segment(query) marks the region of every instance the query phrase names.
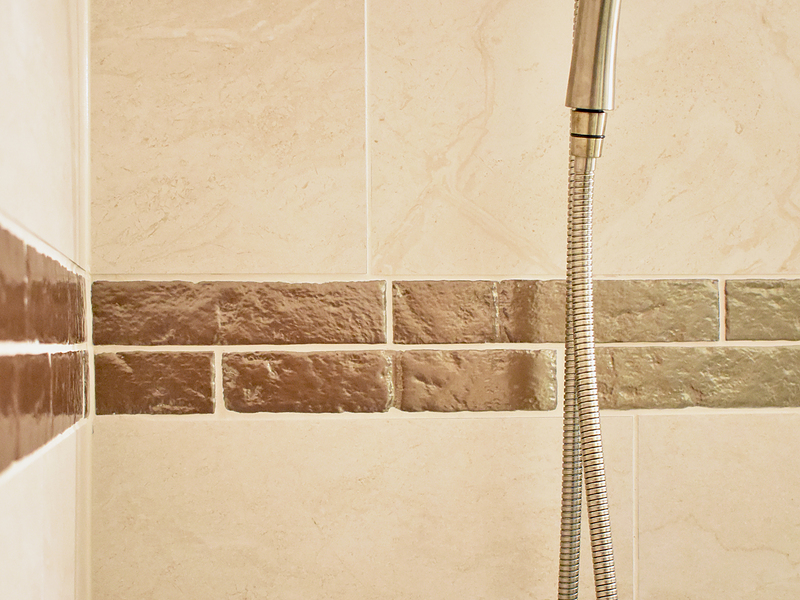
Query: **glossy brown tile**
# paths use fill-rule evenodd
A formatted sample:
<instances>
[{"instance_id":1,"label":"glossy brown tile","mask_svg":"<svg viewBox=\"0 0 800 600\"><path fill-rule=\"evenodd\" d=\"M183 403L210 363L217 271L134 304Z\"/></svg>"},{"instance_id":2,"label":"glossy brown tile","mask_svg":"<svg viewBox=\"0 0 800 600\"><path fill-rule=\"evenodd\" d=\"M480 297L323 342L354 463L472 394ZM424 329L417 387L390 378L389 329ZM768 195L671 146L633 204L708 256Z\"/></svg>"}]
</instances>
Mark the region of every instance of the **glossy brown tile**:
<instances>
[{"instance_id":1,"label":"glossy brown tile","mask_svg":"<svg viewBox=\"0 0 800 600\"><path fill-rule=\"evenodd\" d=\"M69 343L82 343L86 341L85 306L86 282L84 277L74 273L70 273L68 285L69 295L68 328L69 328L68 335Z\"/></svg>"},{"instance_id":2,"label":"glossy brown tile","mask_svg":"<svg viewBox=\"0 0 800 600\"><path fill-rule=\"evenodd\" d=\"M23 242L0 227L0 340L21 341L25 339L25 311L26 277L25 247Z\"/></svg>"},{"instance_id":3,"label":"glossy brown tile","mask_svg":"<svg viewBox=\"0 0 800 600\"><path fill-rule=\"evenodd\" d=\"M393 324L394 342L401 344L449 343L481 343L497 341L497 323L494 302L494 283L489 281L395 281L393 285Z\"/></svg>"},{"instance_id":4,"label":"glossy brown tile","mask_svg":"<svg viewBox=\"0 0 800 600\"><path fill-rule=\"evenodd\" d=\"M232 353L223 355L223 380L226 408L238 412L307 412L319 413L342 412L384 412L390 406L390 370L387 355L382 352L327 352L311 353L255 352L251 353Z\"/></svg>"},{"instance_id":5,"label":"glossy brown tile","mask_svg":"<svg viewBox=\"0 0 800 600\"><path fill-rule=\"evenodd\" d=\"M54 425L53 435L57 435L75 423L82 417L83 411L84 387L83 383L84 369L84 358L81 352L65 352L51 354L51 390Z\"/></svg>"},{"instance_id":6,"label":"glossy brown tile","mask_svg":"<svg viewBox=\"0 0 800 600\"><path fill-rule=\"evenodd\" d=\"M594 301L597 342L666 342L711 341L719 339L719 308L718 285L716 280L595 280ZM498 297L501 341L540 343L563 343L565 315L565 282L560 280L507 280L498 283Z\"/></svg>"},{"instance_id":7,"label":"glossy brown tile","mask_svg":"<svg viewBox=\"0 0 800 600\"><path fill-rule=\"evenodd\" d=\"M177 414L212 413L214 409L213 390L213 357L212 353L176 352L169 353L157 352L128 352L124 353L103 353L95 356L95 387L96 411L98 415L117 414Z\"/></svg>"},{"instance_id":8,"label":"glossy brown tile","mask_svg":"<svg viewBox=\"0 0 800 600\"><path fill-rule=\"evenodd\" d=\"M19 434L18 459L37 449L51 439L53 435L53 417L51 387L51 375L50 356L46 354L37 354L33 355L14 355L15 363L17 415L19 423Z\"/></svg>"},{"instance_id":9,"label":"glossy brown tile","mask_svg":"<svg viewBox=\"0 0 800 600\"><path fill-rule=\"evenodd\" d=\"M614 409L707 407L724 408L755 407L800 407L800 348L796 347L662 347L597 348L598 385L601 407Z\"/></svg>"},{"instance_id":10,"label":"glossy brown tile","mask_svg":"<svg viewBox=\"0 0 800 600\"><path fill-rule=\"evenodd\" d=\"M0 356L0 472L18 457L18 422L16 410L16 401L18 382L16 374L17 368L17 361L15 356Z\"/></svg>"},{"instance_id":11,"label":"glossy brown tile","mask_svg":"<svg viewBox=\"0 0 800 600\"><path fill-rule=\"evenodd\" d=\"M730 280L725 283L726 299L726 337L731 340L800 340L800 280Z\"/></svg>"},{"instance_id":12,"label":"glossy brown tile","mask_svg":"<svg viewBox=\"0 0 800 600\"><path fill-rule=\"evenodd\" d=\"M385 341L385 300L384 283L379 281L325 283L321 284L293 284L274 282L118 282L98 281L93 284L94 340L96 344L156 345L167 344L187 345L242 344L380 343Z\"/></svg>"},{"instance_id":13,"label":"glossy brown tile","mask_svg":"<svg viewBox=\"0 0 800 600\"><path fill-rule=\"evenodd\" d=\"M400 409L408 411L436 411L441 412L470 411L553 410L556 405L556 352L548 350L533 351L523 350L460 350L456 351L417 350L403 352L398 356L395 384Z\"/></svg>"}]
</instances>

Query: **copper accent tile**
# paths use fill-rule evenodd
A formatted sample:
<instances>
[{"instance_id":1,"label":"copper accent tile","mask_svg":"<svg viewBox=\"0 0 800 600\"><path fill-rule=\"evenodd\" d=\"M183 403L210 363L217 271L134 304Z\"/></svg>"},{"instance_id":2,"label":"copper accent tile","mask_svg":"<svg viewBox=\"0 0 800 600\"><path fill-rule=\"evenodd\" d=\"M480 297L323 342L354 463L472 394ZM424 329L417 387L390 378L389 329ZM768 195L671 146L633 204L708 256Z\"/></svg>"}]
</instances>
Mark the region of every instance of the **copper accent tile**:
<instances>
[{"instance_id":1,"label":"copper accent tile","mask_svg":"<svg viewBox=\"0 0 800 600\"><path fill-rule=\"evenodd\" d=\"M390 406L390 381L389 362L384 352L340 352L306 353L256 352L224 354L223 359L223 381L226 407L230 410L241 412L384 412Z\"/></svg>"},{"instance_id":2,"label":"copper accent tile","mask_svg":"<svg viewBox=\"0 0 800 600\"><path fill-rule=\"evenodd\" d=\"M54 425L54 435L64 431L82 417L83 409L84 386L83 382L84 370L83 357L81 351L51 354L51 388Z\"/></svg>"},{"instance_id":3,"label":"copper accent tile","mask_svg":"<svg viewBox=\"0 0 800 600\"><path fill-rule=\"evenodd\" d=\"M175 414L212 413L214 409L213 392L213 357L212 353L154 352L129 352L125 353L103 353L95 356L95 375L96 411L98 415L115 414Z\"/></svg>"},{"instance_id":4,"label":"copper accent tile","mask_svg":"<svg viewBox=\"0 0 800 600\"><path fill-rule=\"evenodd\" d=\"M719 339L719 313L717 280L596 280L594 294L597 342L665 342L710 341ZM501 337L504 342L559 343L564 342L565 302L565 282L560 280L509 280L498 283L498 295Z\"/></svg>"},{"instance_id":5,"label":"copper accent tile","mask_svg":"<svg viewBox=\"0 0 800 600\"><path fill-rule=\"evenodd\" d=\"M626 409L637 408L679 408L696 406L722 408L737 407L800 407L800 347L662 347L597 348L598 388L602 408Z\"/></svg>"},{"instance_id":6,"label":"copper accent tile","mask_svg":"<svg viewBox=\"0 0 800 600\"><path fill-rule=\"evenodd\" d=\"M800 280L730 280L725 283L726 303L726 338L732 340L800 340Z\"/></svg>"},{"instance_id":7,"label":"copper accent tile","mask_svg":"<svg viewBox=\"0 0 800 600\"><path fill-rule=\"evenodd\" d=\"M16 375L17 365L17 356L0 356L0 472L18 457L18 421L16 411L17 379Z\"/></svg>"},{"instance_id":8,"label":"copper accent tile","mask_svg":"<svg viewBox=\"0 0 800 600\"><path fill-rule=\"evenodd\" d=\"M0 340L21 341L25 339L25 310L26 276L25 245L21 241L0 227Z\"/></svg>"},{"instance_id":9,"label":"copper accent tile","mask_svg":"<svg viewBox=\"0 0 800 600\"><path fill-rule=\"evenodd\" d=\"M215 285L219 300L219 325L218 342L225 344L299 344L322 343L355 343L372 344L385 342L385 283L381 281L335 282L317 284L303 283L294 284L274 282L264 283L220 283Z\"/></svg>"},{"instance_id":10,"label":"copper accent tile","mask_svg":"<svg viewBox=\"0 0 800 600\"><path fill-rule=\"evenodd\" d=\"M393 316L394 342L402 344L446 343L481 343L497 341L496 312L494 306L493 283L489 281L395 281L393 285Z\"/></svg>"},{"instance_id":11,"label":"copper accent tile","mask_svg":"<svg viewBox=\"0 0 800 600\"><path fill-rule=\"evenodd\" d=\"M94 340L96 344L156 345L164 344L207 345L218 343L233 344L381 343L385 341L384 304L384 283L377 281L306 284L240 282L116 282L101 281L93 283L92 300L94 312Z\"/></svg>"},{"instance_id":12,"label":"copper accent tile","mask_svg":"<svg viewBox=\"0 0 800 600\"><path fill-rule=\"evenodd\" d=\"M94 344L151 345L209 345L215 342L217 327L216 300L212 285L172 281L168 282L155 282L145 281L123 282L97 281L92 284L93 334Z\"/></svg>"},{"instance_id":13,"label":"copper accent tile","mask_svg":"<svg viewBox=\"0 0 800 600\"><path fill-rule=\"evenodd\" d=\"M454 351L418 350L400 353L395 380L400 409L408 411L436 411L441 412L470 411L553 410L556 405L556 356L553 350L462 350Z\"/></svg>"},{"instance_id":14,"label":"copper accent tile","mask_svg":"<svg viewBox=\"0 0 800 600\"><path fill-rule=\"evenodd\" d=\"M51 439L53 430L53 419L50 382L51 376L50 357L46 354L15 355L15 375L17 379L16 395L17 407L17 417L19 421L19 450L17 458L23 457L41 446Z\"/></svg>"}]
</instances>

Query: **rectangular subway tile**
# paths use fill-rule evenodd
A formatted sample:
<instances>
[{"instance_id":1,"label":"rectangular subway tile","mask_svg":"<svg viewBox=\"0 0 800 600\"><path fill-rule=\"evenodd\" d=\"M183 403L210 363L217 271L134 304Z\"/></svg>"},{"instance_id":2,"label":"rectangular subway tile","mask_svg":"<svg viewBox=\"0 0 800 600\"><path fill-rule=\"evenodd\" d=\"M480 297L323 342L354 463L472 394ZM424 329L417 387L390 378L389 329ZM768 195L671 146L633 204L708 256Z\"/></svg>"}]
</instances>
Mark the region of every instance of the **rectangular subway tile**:
<instances>
[{"instance_id":1,"label":"rectangular subway tile","mask_svg":"<svg viewBox=\"0 0 800 600\"><path fill-rule=\"evenodd\" d=\"M17 458L18 452L18 422L16 410L16 356L0 356L0 397L0 472Z\"/></svg>"},{"instance_id":2,"label":"rectangular subway tile","mask_svg":"<svg viewBox=\"0 0 800 600\"><path fill-rule=\"evenodd\" d=\"M92 286L92 302L94 313L94 340L96 344L160 345L261 344L363 343L370 344L385 342L385 312L384 283L380 281L312 283L248 282L156 282L146 281L124 282L97 281Z\"/></svg>"},{"instance_id":3,"label":"rectangular subway tile","mask_svg":"<svg viewBox=\"0 0 800 600\"><path fill-rule=\"evenodd\" d=\"M25 310L26 276L25 247L23 242L0 227L0 340L21 341L25 339Z\"/></svg>"},{"instance_id":4,"label":"rectangular subway tile","mask_svg":"<svg viewBox=\"0 0 800 600\"><path fill-rule=\"evenodd\" d=\"M549 350L459 350L455 351L418 350L401 352L397 360L396 390L399 408L408 411L435 411L439 412L474 411L550 410L556 407L556 352Z\"/></svg>"},{"instance_id":5,"label":"rectangular subway tile","mask_svg":"<svg viewBox=\"0 0 800 600\"><path fill-rule=\"evenodd\" d=\"M389 360L385 352L340 352L306 353L256 352L252 353L231 353L223 355L223 382L226 408L233 411L246 413L259 412L303 412L307 413L356 412L382 412L388 410L391 401L390 390L391 373Z\"/></svg>"},{"instance_id":6,"label":"rectangular subway tile","mask_svg":"<svg viewBox=\"0 0 800 600\"><path fill-rule=\"evenodd\" d=\"M594 302L597 342L676 342L717 340L719 336L719 316L717 282L713 280L594 280ZM507 280L498 283L498 294L501 340L511 342L560 343L564 341L565 303L565 282L560 280Z\"/></svg>"},{"instance_id":7,"label":"rectangular subway tile","mask_svg":"<svg viewBox=\"0 0 800 600\"><path fill-rule=\"evenodd\" d=\"M394 342L402 344L447 343L481 343L497 341L493 285L492 281L394 281L393 286L393 322Z\"/></svg>"},{"instance_id":8,"label":"rectangular subway tile","mask_svg":"<svg viewBox=\"0 0 800 600\"><path fill-rule=\"evenodd\" d=\"M117 414L177 414L212 413L214 409L213 390L213 355L209 353L188 353L129 352L125 353L102 353L95 356L95 375L96 411L98 415Z\"/></svg>"},{"instance_id":9,"label":"rectangular subway tile","mask_svg":"<svg viewBox=\"0 0 800 600\"><path fill-rule=\"evenodd\" d=\"M68 326L69 330L68 334L70 343L83 343L85 340L85 306L86 280L83 276L73 273L69 273L69 301Z\"/></svg>"},{"instance_id":10,"label":"rectangular subway tile","mask_svg":"<svg viewBox=\"0 0 800 600\"><path fill-rule=\"evenodd\" d=\"M14 355L15 364L17 415L19 422L19 434L18 459L34 451L51 439L53 430L53 419L51 389L50 383L51 377L50 357L46 354Z\"/></svg>"},{"instance_id":11,"label":"rectangular subway tile","mask_svg":"<svg viewBox=\"0 0 800 600\"><path fill-rule=\"evenodd\" d=\"M706 407L725 408L748 407L787 407L800 406L800 348L792 347L694 347L690 348L670 347L634 348L597 348L598 384L601 408L613 409Z\"/></svg>"},{"instance_id":12,"label":"rectangular subway tile","mask_svg":"<svg viewBox=\"0 0 800 600\"><path fill-rule=\"evenodd\" d=\"M84 358L82 352L66 352L51 354L51 389L54 426L54 435L62 432L75 423L82 415L83 409L84 387L83 379L84 369Z\"/></svg>"},{"instance_id":13,"label":"rectangular subway tile","mask_svg":"<svg viewBox=\"0 0 800 600\"><path fill-rule=\"evenodd\" d=\"M726 303L726 337L731 340L800 340L800 280L730 280L725 283Z\"/></svg>"}]
</instances>

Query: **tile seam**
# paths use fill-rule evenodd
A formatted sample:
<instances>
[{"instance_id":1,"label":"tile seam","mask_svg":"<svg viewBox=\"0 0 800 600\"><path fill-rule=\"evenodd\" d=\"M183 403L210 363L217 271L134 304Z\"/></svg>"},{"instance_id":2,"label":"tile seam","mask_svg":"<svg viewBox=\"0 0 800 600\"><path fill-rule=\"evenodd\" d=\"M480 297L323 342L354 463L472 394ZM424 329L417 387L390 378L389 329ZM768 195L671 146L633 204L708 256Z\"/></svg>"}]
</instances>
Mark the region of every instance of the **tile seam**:
<instances>
[{"instance_id":1,"label":"tile seam","mask_svg":"<svg viewBox=\"0 0 800 600\"><path fill-rule=\"evenodd\" d=\"M365 241L366 245L365 252L366 265L364 271L369 275L373 272L372 257L371 211L372 183L371 173L372 157L371 147L369 142L371 133L370 122L369 89L369 43L367 22L368 18L368 0L364 0L364 9L363 14L364 24L364 128L365 180L365 216L366 222Z\"/></svg>"},{"instance_id":2,"label":"tile seam","mask_svg":"<svg viewBox=\"0 0 800 600\"><path fill-rule=\"evenodd\" d=\"M632 505L633 537L632 541L633 547L632 558L633 600L637 600L639 595L639 414L633 414L632 467Z\"/></svg>"}]
</instances>

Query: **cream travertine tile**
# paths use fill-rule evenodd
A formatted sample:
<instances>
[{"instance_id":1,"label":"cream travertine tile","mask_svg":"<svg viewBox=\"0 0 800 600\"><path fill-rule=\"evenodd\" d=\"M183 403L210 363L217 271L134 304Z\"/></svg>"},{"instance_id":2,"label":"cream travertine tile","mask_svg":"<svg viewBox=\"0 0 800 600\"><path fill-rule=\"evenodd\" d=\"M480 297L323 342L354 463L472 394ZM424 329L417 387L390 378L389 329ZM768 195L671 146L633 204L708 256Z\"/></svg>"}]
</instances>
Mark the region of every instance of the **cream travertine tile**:
<instances>
[{"instance_id":1,"label":"cream travertine tile","mask_svg":"<svg viewBox=\"0 0 800 600\"><path fill-rule=\"evenodd\" d=\"M568 68L573 4L449 0L436 5L415 0L410 3L369 5L372 182L371 199L373 266L379 273L459 274L564 274L568 111L563 106ZM595 199L596 273L641 275L796 272L800 266L800 250L795 246L800 228L800 189L795 182L799 174L800 122L794 106L800 94L800 43L792 32L800 25L800 12L795 4L782 0L753 3L687 1L660 3L653 0L623 5L620 29L617 108L609 120L606 150L598 165Z\"/></svg>"},{"instance_id":2,"label":"cream travertine tile","mask_svg":"<svg viewBox=\"0 0 800 600\"><path fill-rule=\"evenodd\" d=\"M641 416L639 428L639 599L644 600L675 600L687 598L703 598L709 600L793 600L800 596L800 513L797 500L800 489L796 478L800 468L800 411L789 414L751 414L656 416Z\"/></svg>"},{"instance_id":3,"label":"cream travertine tile","mask_svg":"<svg viewBox=\"0 0 800 600\"><path fill-rule=\"evenodd\" d=\"M100 0L92 5L92 65L93 271L100 273L293 273L364 272L366 258L364 124L364 4L354 0L294 1L275 4L237 0L229 2L139 3L134 6L120 0Z\"/></svg>"},{"instance_id":4,"label":"cream travertine tile","mask_svg":"<svg viewBox=\"0 0 800 600\"><path fill-rule=\"evenodd\" d=\"M567 3L479 0L448 0L438 3L413 0L402 3L372 3L368 4L370 117L372 265L376 272L391 274L525 273L563 273L565 232L568 113L563 106L571 43L572 5Z\"/></svg>"},{"instance_id":5,"label":"cream travertine tile","mask_svg":"<svg viewBox=\"0 0 800 600\"><path fill-rule=\"evenodd\" d=\"M561 421L557 418L499 417L491 418L403 418L391 415L376 418L299 418L210 421L138 417L100 417L95 420L93 506L94 599L130 600L151 597L170 600L248 597L350 599L354 598L442 600L555 597L557 580ZM619 416L604 421L620 583L620 598L632 598L632 416Z\"/></svg>"},{"instance_id":6,"label":"cream travertine tile","mask_svg":"<svg viewBox=\"0 0 800 600\"><path fill-rule=\"evenodd\" d=\"M82 218L78 206L78 132L79 113L78 0L7 0L2 5L3 17L0 21L0 108L0 213L10 218L73 260L80 260L79 247Z\"/></svg>"}]
</instances>

